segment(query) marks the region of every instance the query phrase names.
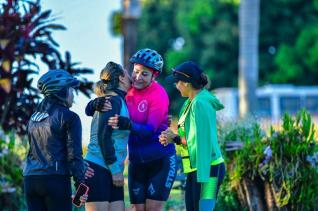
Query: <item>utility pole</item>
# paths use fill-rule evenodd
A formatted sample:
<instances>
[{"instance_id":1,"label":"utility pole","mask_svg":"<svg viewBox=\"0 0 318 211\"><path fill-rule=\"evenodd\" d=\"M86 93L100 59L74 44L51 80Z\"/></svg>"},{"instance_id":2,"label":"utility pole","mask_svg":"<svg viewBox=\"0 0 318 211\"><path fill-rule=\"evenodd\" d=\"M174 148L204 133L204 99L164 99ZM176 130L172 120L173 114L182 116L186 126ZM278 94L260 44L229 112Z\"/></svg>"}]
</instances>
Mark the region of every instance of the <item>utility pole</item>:
<instances>
[{"instance_id":1,"label":"utility pole","mask_svg":"<svg viewBox=\"0 0 318 211\"><path fill-rule=\"evenodd\" d=\"M137 22L141 15L141 5L140 0L122 0L123 8L123 35L124 41L123 39L124 53L124 66L128 71L132 71L132 66L129 61L129 59L137 49L136 50L137 30Z\"/></svg>"}]
</instances>

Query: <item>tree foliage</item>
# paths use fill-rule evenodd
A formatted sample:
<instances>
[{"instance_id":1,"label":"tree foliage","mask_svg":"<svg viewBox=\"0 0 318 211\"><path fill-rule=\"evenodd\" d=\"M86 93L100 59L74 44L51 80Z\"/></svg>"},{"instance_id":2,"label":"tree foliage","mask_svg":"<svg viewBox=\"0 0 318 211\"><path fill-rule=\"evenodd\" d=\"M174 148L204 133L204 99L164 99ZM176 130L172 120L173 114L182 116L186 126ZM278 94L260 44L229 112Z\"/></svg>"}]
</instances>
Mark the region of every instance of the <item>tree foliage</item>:
<instances>
[{"instance_id":1,"label":"tree foliage","mask_svg":"<svg viewBox=\"0 0 318 211\"><path fill-rule=\"evenodd\" d=\"M5 131L16 129L18 134L24 134L26 129L26 124L36 105L39 99L39 94L37 89L32 86L32 75L39 73L39 67L34 60L39 59L51 69L65 69L74 75L79 75L88 73L92 73L92 70L87 68L77 68L78 63L72 63L70 53L66 51L64 59L61 55L58 49L59 45L53 38L52 33L57 30L65 30L66 28L62 25L54 23L56 19L52 14L51 10L41 11L40 1L14 0L8 0L1 4L0 11L0 101L0 124ZM81 87L78 89L88 97L92 83L85 79L81 79Z\"/></svg>"},{"instance_id":2,"label":"tree foliage","mask_svg":"<svg viewBox=\"0 0 318 211\"><path fill-rule=\"evenodd\" d=\"M318 76L317 68L318 62L318 43L317 38L318 34L318 30L317 26L311 26L313 27L308 27L301 32L294 44L290 45L285 44L280 46L276 57L274 62L277 67L277 71L272 74L272 81L279 83L288 83L298 84L302 85L304 82L309 85L316 85ZM303 77L306 76L306 78Z\"/></svg>"},{"instance_id":3,"label":"tree foliage","mask_svg":"<svg viewBox=\"0 0 318 211\"><path fill-rule=\"evenodd\" d=\"M186 60L192 60L198 62L212 80L213 88L223 86L229 86L236 85L237 77L238 37L237 14L238 10L238 6L235 1L205 0L188 1L182 0L173 0L169 1L161 0L150 0L144 2L142 15L139 21L138 30L139 38L137 42L138 49L147 47L156 49L164 56L165 64L163 73L159 79L165 86L169 94L171 101L171 109L172 113L176 113L181 104L180 96L174 87L166 85L164 79L167 75L171 73L171 68Z\"/></svg>"},{"instance_id":4,"label":"tree foliage","mask_svg":"<svg viewBox=\"0 0 318 211\"><path fill-rule=\"evenodd\" d=\"M238 50L238 1L230 0L198 0L192 1L178 0L146 0L143 5L142 16L139 21L138 30L138 48L150 47L155 49L164 55L166 63L165 74L169 73L170 68L183 61L189 59L197 61L213 80L213 87L237 86ZM305 3L301 0L270 0L261 2L259 45L259 53L260 83L290 83L302 85L318 84L315 68L318 51L315 39L317 32L316 24L318 20L318 4L316 0L310 0ZM286 74L286 78L281 76Z\"/></svg>"},{"instance_id":5,"label":"tree foliage","mask_svg":"<svg viewBox=\"0 0 318 211\"><path fill-rule=\"evenodd\" d=\"M260 32L260 81L263 83L290 83L298 85L310 85L317 84L318 80L317 74L314 67L306 64L309 58L311 63L317 62L317 61L318 49L314 47L316 42L314 38L317 34L317 26L318 16L317 9L318 9L316 0L310 0L305 3L300 0L271 0L267 1L261 1Z\"/></svg>"},{"instance_id":6,"label":"tree foliage","mask_svg":"<svg viewBox=\"0 0 318 211\"><path fill-rule=\"evenodd\" d=\"M170 69L181 62L190 59L198 62L207 73L215 79L215 83L214 87L218 87L224 84L229 85L236 84L237 72L238 41L237 14L237 5L231 1L210 0L182 1L149 0L144 3L143 8L143 12L138 25L138 33L140 37L137 41L138 48L142 48L149 47L157 50L164 55L165 63L165 71L163 76L170 73ZM233 77L226 77L224 69L230 70ZM223 79L222 83L217 79ZM231 62L228 61L232 58Z\"/></svg>"},{"instance_id":7,"label":"tree foliage","mask_svg":"<svg viewBox=\"0 0 318 211\"><path fill-rule=\"evenodd\" d=\"M155 49L164 56L165 63L163 75L158 79L166 86L170 96L173 100L172 105L172 111L180 105L179 100L175 100L178 93L164 83L164 77L171 72L172 67L186 60L193 60L199 63L212 80L212 88L237 86L238 66L238 10L239 0L196 0L192 1L180 0L144 0L142 14L138 24L138 36L137 45L139 49L147 47ZM316 67L318 61L317 35L318 5L317 0L310 0L305 3L301 0L270 0L261 2L260 9L259 55L259 84L274 83L290 83L298 85L312 85L318 83ZM116 29L120 28L120 21L116 20Z\"/></svg>"},{"instance_id":8,"label":"tree foliage","mask_svg":"<svg viewBox=\"0 0 318 211\"><path fill-rule=\"evenodd\" d=\"M137 42L138 48L150 47L155 49L164 55L166 63L164 75L168 73L170 68L187 59L195 60L203 67L213 80L213 87L237 86L238 34L238 0L197 0L193 1L177 0L145 0L143 4L142 16L139 21L138 28L139 37ZM295 46L305 34L315 38L316 31L315 27L318 17L317 13L318 5L317 0L308 0L305 5L301 0L271 0L267 1L261 1L259 52L260 83L292 83L305 85L316 83L317 77L311 77L310 81L306 80L308 75L304 74L300 78L298 72L314 73L311 65L309 69L301 63L305 56L310 56L311 63L318 51L311 45L309 49L304 46L297 50L301 55L294 54ZM277 79L282 72L288 72L286 79ZM295 56L300 57L290 65L283 66L289 61L294 60ZM116 21L117 28L120 23Z\"/></svg>"}]
</instances>

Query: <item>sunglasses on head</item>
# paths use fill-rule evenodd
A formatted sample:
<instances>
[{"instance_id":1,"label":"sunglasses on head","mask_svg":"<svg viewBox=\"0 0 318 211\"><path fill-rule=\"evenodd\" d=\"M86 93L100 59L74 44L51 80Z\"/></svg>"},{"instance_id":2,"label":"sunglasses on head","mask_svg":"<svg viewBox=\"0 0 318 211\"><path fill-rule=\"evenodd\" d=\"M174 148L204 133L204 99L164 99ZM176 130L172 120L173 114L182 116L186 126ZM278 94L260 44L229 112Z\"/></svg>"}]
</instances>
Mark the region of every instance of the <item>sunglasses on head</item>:
<instances>
[{"instance_id":1,"label":"sunglasses on head","mask_svg":"<svg viewBox=\"0 0 318 211\"><path fill-rule=\"evenodd\" d=\"M173 75L180 74L188 78L189 78L192 77L187 74L176 70L173 70Z\"/></svg>"}]
</instances>

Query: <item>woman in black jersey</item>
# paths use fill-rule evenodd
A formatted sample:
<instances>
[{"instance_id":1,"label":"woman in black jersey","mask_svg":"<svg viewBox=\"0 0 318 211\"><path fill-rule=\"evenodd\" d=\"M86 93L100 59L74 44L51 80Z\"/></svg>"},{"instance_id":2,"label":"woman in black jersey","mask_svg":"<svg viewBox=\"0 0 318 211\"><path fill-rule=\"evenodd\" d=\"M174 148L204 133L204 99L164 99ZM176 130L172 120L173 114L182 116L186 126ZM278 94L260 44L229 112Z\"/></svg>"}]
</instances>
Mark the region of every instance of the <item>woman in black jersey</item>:
<instances>
[{"instance_id":1,"label":"woman in black jersey","mask_svg":"<svg viewBox=\"0 0 318 211\"><path fill-rule=\"evenodd\" d=\"M26 164L23 173L24 177L25 193L28 210L33 211L41 211L45 210L54 211L59 210L68 211L72 211L71 192L71 182L70 177L72 176L75 181L76 187L85 181L85 167L82 156L82 135L81 122L79 116L75 113L69 110L73 102L73 88L79 85L79 81L71 75L66 70L50 70L39 78L38 87L44 98L36 109L28 123L28 139L30 147L27 157Z\"/></svg>"}]
</instances>

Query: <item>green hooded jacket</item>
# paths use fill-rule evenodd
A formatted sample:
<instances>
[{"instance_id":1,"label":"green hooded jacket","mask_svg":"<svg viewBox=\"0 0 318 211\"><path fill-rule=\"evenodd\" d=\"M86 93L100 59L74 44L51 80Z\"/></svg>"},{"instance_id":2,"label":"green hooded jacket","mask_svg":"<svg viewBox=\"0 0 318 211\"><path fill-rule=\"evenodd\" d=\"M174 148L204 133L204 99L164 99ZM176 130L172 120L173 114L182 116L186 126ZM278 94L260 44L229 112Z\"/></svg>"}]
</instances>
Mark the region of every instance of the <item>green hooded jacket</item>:
<instances>
[{"instance_id":1,"label":"green hooded jacket","mask_svg":"<svg viewBox=\"0 0 318 211\"><path fill-rule=\"evenodd\" d=\"M223 160L217 137L216 111L223 109L224 107L218 99L204 88L203 90L198 93L193 100L187 99L183 105L182 109L181 109L178 123L179 127L179 135L186 138L188 153L189 153L191 169L197 169L197 182L208 182L210 175L210 166L223 162Z\"/></svg>"}]
</instances>

